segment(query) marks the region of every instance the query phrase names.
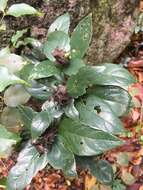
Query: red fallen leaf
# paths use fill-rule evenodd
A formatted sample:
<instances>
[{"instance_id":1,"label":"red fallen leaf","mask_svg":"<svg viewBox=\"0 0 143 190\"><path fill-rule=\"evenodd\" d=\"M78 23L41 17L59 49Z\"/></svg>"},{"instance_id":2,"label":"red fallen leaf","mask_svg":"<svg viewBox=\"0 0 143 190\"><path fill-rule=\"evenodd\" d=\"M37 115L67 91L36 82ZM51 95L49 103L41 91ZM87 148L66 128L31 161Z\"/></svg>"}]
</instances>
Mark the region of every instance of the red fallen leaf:
<instances>
[{"instance_id":1,"label":"red fallen leaf","mask_svg":"<svg viewBox=\"0 0 143 190\"><path fill-rule=\"evenodd\" d=\"M128 68L141 67L143 67L143 60L131 60L128 64Z\"/></svg>"},{"instance_id":2,"label":"red fallen leaf","mask_svg":"<svg viewBox=\"0 0 143 190\"><path fill-rule=\"evenodd\" d=\"M142 186L141 185L140 183L136 183L127 187L127 190L140 190L138 189Z\"/></svg>"},{"instance_id":3,"label":"red fallen leaf","mask_svg":"<svg viewBox=\"0 0 143 190\"><path fill-rule=\"evenodd\" d=\"M133 121L133 124L137 123L140 117L140 109L138 108L133 108L131 112L131 117Z\"/></svg>"},{"instance_id":4,"label":"red fallen leaf","mask_svg":"<svg viewBox=\"0 0 143 190\"><path fill-rule=\"evenodd\" d=\"M131 85L128 90L132 97L135 98L140 101L141 105L143 101L143 85L139 84L141 83L136 83L132 85Z\"/></svg>"}]
</instances>

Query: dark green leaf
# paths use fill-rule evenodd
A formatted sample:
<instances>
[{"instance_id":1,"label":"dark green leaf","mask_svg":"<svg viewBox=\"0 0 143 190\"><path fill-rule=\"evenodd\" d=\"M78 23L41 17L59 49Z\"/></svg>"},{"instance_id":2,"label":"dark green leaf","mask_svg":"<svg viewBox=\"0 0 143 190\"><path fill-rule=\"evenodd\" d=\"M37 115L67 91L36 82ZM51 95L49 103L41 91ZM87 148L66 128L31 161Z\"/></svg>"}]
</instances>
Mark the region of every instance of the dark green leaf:
<instances>
[{"instance_id":1,"label":"dark green leaf","mask_svg":"<svg viewBox=\"0 0 143 190\"><path fill-rule=\"evenodd\" d=\"M62 51L69 52L70 50L70 40L69 36L65 33L61 31L57 31L50 33L48 36L47 42L45 43L43 48L44 52L44 53L48 59L52 61L56 61L56 60L53 55L55 49L64 50Z\"/></svg>"},{"instance_id":2,"label":"dark green leaf","mask_svg":"<svg viewBox=\"0 0 143 190\"><path fill-rule=\"evenodd\" d=\"M81 123L94 129L96 129L110 133L115 134L119 134L123 132L123 127L121 122L117 117L112 111L107 104L103 102L99 99L98 98L93 96L89 96L87 100L87 105L80 103L77 106L77 108L79 112L79 119Z\"/></svg>"},{"instance_id":3,"label":"dark green leaf","mask_svg":"<svg viewBox=\"0 0 143 190\"><path fill-rule=\"evenodd\" d=\"M45 78L57 75L59 75L59 72L60 74L58 67L57 69L54 63L47 60L45 61L44 61L36 65L35 66L31 72L31 73L29 77L31 79L36 79Z\"/></svg>"},{"instance_id":4,"label":"dark green leaf","mask_svg":"<svg viewBox=\"0 0 143 190\"><path fill-rule=\"evenodd\" d=\"M121 116L127 112L129 108L131 100L131 97L127 91L119 87L113 86L96 86L95 89L90 89L88 93L93 95L101 99L99 100L102 101L108 104L113 111L117 116Z\"/></svg>"},{"instance_id":5,"label":"dark green leaf","mask_svg":"<svg viewBox=\"0 0 143 190\"><path fill-rule=\"evenodd\" d=\"M7 12L6 11L6 15L10 15L15 17L19 17L25 15L33 15L34 13L34 15L38 14L38 11L36 9L29 5L25 3L20 3L18 4L14 4L10 7L9 8Z\"/></svg>"},{"instance_id":6,"label":"dark green leaf","mask_svg":"<svg viewBox=\"0 0 143 190\"><path fill-rule=\"evenodd\" d=\"M72 58L82 58L86 52L88 48L91 41L92 35L92 15L90 14L82 20L77 26L73 32L71 38L71 54Z\"/></svg>"},{"instance_id":7,"label":"dark green leaf","mask_svg":"<svg viewBox=\"0 0 143 190\"><path fill-rule=\"evenodd\" d=\"M2 66L0 66L0 92L1 92L8 86L14 84L19 84L17 83L21 84L25 84L27 83L23 80L14 75L9 73L7 68Z\"/></svg>"},{"instance_id":8,"label":"dark green leaf","mask_svg":"<svg viewBox=\"0 0 143 190\"><path fill-rule=\"evenodd\" d=\"M29 77L34 67L34 65L32 64L26 64L20 71L19 73L21 78L26 81L28 82L30 80Z\"/></svg>"},{"instance_id":9,"label":"dark green leaf","mask_svg":"<svg viewBox=\"0 0 143 190\"><path fill-rule=\"evenodd\" d=\"M79 69L85 66L84 62L80 59L76 58L78 59L73 59L70 61L70 65L66 68L63 69L63 71L66 75L70 76L76 74L78 74L76 73L80 70Z\"/></svg>"},{"instance_id":10,"label":"dark green leaf","mask_svg":"<svg viewBox=\"0 0 143 190\"><path fill-rule=\"evenodd\" d=\"M57 138L55 143L53 144L52 149L48 154L48 160L50 165L56 169L62 169L62 170L66 176L72 177L77 175L76 170L76 168L74 156L72 152L66 148L61 137L59 135L58 138Z\"/></svg>"},{"instance_id":11,"label":"dark green leaf","mask_svg":"<svg viewBox=\"0 0 143 190\"><path fill-rule=\"evenodd\" d=\"M51 113L44 111L43 112L37 113L37 115L33 118L32 122L31 129L32 138L35 139L41 135L50 125L53 119L53 115L51 115Z\"/></svg>"},{"instance_id":12,"label":"dark green leaf","mask_svg":"<svg viewBox=\"0 0 143 190\"><path fill-rule=\"evenodd\" d=\"M21 116L21 118L25 127L29 130L31 129L31 125L32 121L36 114L36 112L31 108L27 106L19 106L18 109Z\"/></svg>"},{"instance_id":13,"label":"dark green leaf","mask_svg":"<svg viewBox=\"0 0 143 190\"><path fill-rule=\"evenodd\" d=\"M74 105L74 100L71 100L71 102L63 108L66 116L70 118L74 119L79 117L79 112L78 111Z\"/></svg>"},{"instance_id":14,"label":"dark green leaf","mask_svg":"<svg viewBox=\"0 0 143 190\"><path fill-rule=\"evenodd\" d=\"M77 74L70 77L69 81L68 79L67 87L68 91L71 96L76 97L83 95L86 91L86 89L88 86L97 85L113 85L126 89L128 89L128 86L135 82L135 80L131 74L125 69L122 66L108 63L109 64L104 64L100 66L88 66L81 68Z\"/></svg>"},{"instance_id":15,"label":"dark green leaf","mask_svg":"<svg viewBox=\"0 0 143 190\"><path fill-rule=\"evenodd\" d=\"M117 146L121 145L122 143L118 138L108 133L101 131L93 129L82 124L78 121L74 121L70 119L65 119L61 122L60 126L59 133L64 139L64 141L66 145L71 151L77 155L88 156L97 155L101 153Z\"/></svg>"},{"instance_id":16,"label":"dark green leaf","mask_svg":"<svg viewBox=\"0 0 143 190\"><path fill-rule=\"evenodd\" d=\"M38 171L43 169L47 164L48 162L47 157L47 153L40 155L37 151L35 147L34 147L30 144L28 144L21 152L18 157L16 165L11 169L9 174L8 179L7 190L14 190L19 189L17 190L22 190L31 182L32 178L36 175Z\"/></svg>"},{"instance_id":17,"label":"dark green leaf","mask_svg":"<svg viewBox=\"0 0 143 190\"><path fill-rule=\"evenodd\" d=\"M60 16L53 22L49 28L48 33L50 33L56 31L62 31L68 34L70 23L70 16L67 12L66 14Z\"/></svg>"}]
</instances>

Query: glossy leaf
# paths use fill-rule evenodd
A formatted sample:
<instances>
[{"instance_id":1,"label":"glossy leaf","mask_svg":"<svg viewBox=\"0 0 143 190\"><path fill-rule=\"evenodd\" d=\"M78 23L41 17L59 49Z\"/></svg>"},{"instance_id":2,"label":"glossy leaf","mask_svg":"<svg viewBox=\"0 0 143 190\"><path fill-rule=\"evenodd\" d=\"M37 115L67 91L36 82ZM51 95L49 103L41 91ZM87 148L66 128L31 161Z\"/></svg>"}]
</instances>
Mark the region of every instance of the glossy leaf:
<instances>
[{"instance_id":1,"label":"glossy leaf","mask_svg":"<svg viewBox=\"0 0 143 190\"><path fill-rule=\"evenodd\" d=\"M131 97L127 91L119 87L113 86L96 86L95 89L92 89L88 91L88 94L92 94L94 96L99 97L97 98L101 100L99 101L102 101L108 104L113 111L117 116L121 116L125 114L128 110L130 105L131 99Z\"/></svg>"},{"instance_id":2,"label":"glossy leaf","mask_svg":"<svg viewBox=\"0 0 143 190\"><path fill-rule=\"evenodd\" d=\"M31 72L30 76L28 77L31 79L36 79L45 78L57 75L60 73L58 69L53 62L48 61L44 61L36 65L35 66Z\"/></svg>"},{"instance_id":3,"label":"glossy leaf","mask_svg":"<svg viewBox=\"0 0 143 190\"><path fill-rule=\"evenodd\" d=\"M14 84L19 84L17 83L21 84L25 84L27 83L23 80L14 75L9 73L7 68L2 66L0 66L0 92L1 92L8 86Z\"/></svg>"},{"instance_id":4,"label":"glossy leaf","mask_svg":"<svg viewBox=\"0 0 143 190\"><path fill-rule=\"evenodd\" d=\"M79 22L79 23L73 32L71 36L71 54L72 58L82 58L85 54L88 48L91 41L92 35L92 16L90 13L89 15Z\"/></svg>"},{"instance_id":5,"label":"glossy leaf","mask_svg":"<svg viewBox=\"0 0 143 190\"><path fill-rule=\"evenodd\" d=\"M62 170L66 176L73 177L77 175L76 170L75 160L74 157L73 153L69 150L68 149L63 142L62 138L59 135L58 138L57 138L55 143L53 145L51 150L48 154L48 160L50 165L56 169L62 169Z\"/></svg>"},{"instance_id":6,"label":"glossy leaf","mask_svg":"<svg viewBox=\"0 0 143 190\"><path fill-rule=\"evenodd\" d=\"M74 105L74 100L71 100L71 102L63 108L66 116L70 118L75 119L79 117L79 113L75 106Z\"/></svg>"},{"instance_id":7,"label":"glossy leaf","mask_svg":"<svg viewBox=\"0 0 143 190\"><path fill-rule=\"evenodd\" d=\"M18 109L21 116L22 122L23 120L24 127L25 127L29 130L31 130L31 124L33 119L36 115L36 112L31 108L27 106L19 106Z\"/></svg>"},{"instance_id":8,"label":"glossy leaf","mask_svg":"<svg viewBox=\"0 0 143 190\"><path fill-rule=\"evenodd\" d=\"M4 12L7 6L7 4L8 0L0 0L0 11Z\"/></svg>"},{"instance_id":9,"label":"glossy leaf","mask_svg":"<svg viewBox=\"0 0 143 190\"><path fill-rule=\"evenodd\" d=\"M49 113L45 111L38 113L37 114L34 118L33 118L31 126L31 130L32 138L35 139L41 135L50 125L53 119L53 116Z\"/></svg>"},{"instance_id":10,"label":"glossy leaf","mask_svg":"<svg viewBox=\"0 0 143 190\"><path fill-rule=\"evenodd\" d=\"M47 42L44 45L43 49L44 53L49 60L52 61L56 61L56 60L53 55L55 49L64 50L62 51L69 52L70 50L70 40L69 36L65 33L61 31L57 31L50 33L48 36Z\"/></svg>"},{"instance_id":11,"label":"glossy leaf","mask_svg":"<svg viewBox=\"0 0 143 190\"><path fill-rule=\"evenodd\" d=\"M13 85L15 86L10 86L9 89L8 87L4 93L4 101L7 106L12 107L16 107L23 104L27 103L31 96L30 95L25 89L22 85Z\"/></svg>"},{"instance_id":12,"label":"glossy leaf","mask_svg":"<svg viewBox=\"0 0 143 190\"><path fill-rule=\"evenodd\" d=\"M74 75L78 73L79 69L85 66L84 62L80 59L76 58L78 59L74 58L76 59L72 59L70 62L70 65L67 67L63 69L63 72L67 75L69 76Z\"/></svg>"},{"instance_id":13,"label":"glossy leaf","mask_svg":"<svg viewBox=\"0 0 143 190\"><path fill-rule=\"evenodd\" d=\"M67 12L66 14L60 16L53 22L49 28L48 33L50 33L56 31L62 31L68 34L70 23L70 16Z\"/></svg>"},{"instance_id":14,"label":"glossy leaf","mask_svg":"<svg viewBox=\"0 0 143 190\"><path fill-rule=\"evenodd\" d=\"M135 82L135 80L131 74L125 69L121 66L113 64L111 64L107 63L109 64L104 64L100 66L88 66L81 68L77 74L70 77L67 83L67 87L69 94L73 97L77 97L82 95L85 94L87 86L88 87L94 85L112 85L120 87L126 89L128 89L128 86Z\"/></svg>"},{"instance_id":15,"label":"glossy leaf","mask_svg":"<svg viewBox=\"0 0 143 190\"><path fill-rule=\"evenodd\" d=\"M7 10L6 14L11 16L18 17L26 15L34 15L38 14L38 11L36 9L29 5L25 3L18 3L20 4L15 4L11 5L11 8L10 6L8 10Z\"/></svg>"},{"instance_id":16,"label":"glossy leaf","mask_svg":"<svg viewBox=\"0 0 143 190\"><path fill-rule=\"evenodd\" d=\"M59 133L64 139L64 141L66 145L74 154L84 156L88 156L97 155L103 152L113 148L122 144L122 142L116 137L108 133L90 128L82 124L78 121L74 121L70 119L65 119L61 122L60 126Z\"/></svg>"},{"instance_id":17,"label":"glossy leaf","mask_svg":"<svg viewBox=\"0 0 143 190\"><path fill-rule=\"evenodd\" d=\"M107 132L113 134L119 134L123 132L123 127L121 122L117 117L112 111L107 104L102 102L101 100L96 97L92 96L89 96L87 100L87 104L79 103L77 106L77 108L79 112L79 119L81 123L94 129L96 129Z\"/></svg>"},{"instance_id":18,"label":"glossy leaf","mask_svg":"<svg viewBox=\"0 0 143 190\"><path fill-rule=\"evenodd\" d=\"M6 130L6 128L4 126L0 125L0 157L3 158L8 157L10 154L12 150L12 146L16 144L20 139L21 138L17 137L19 136Z\"/></svg>"},{"instance_id":19,"label":"glossy leaf","mask_svg":"<svg viewBox=\"0 0 143 190\"><path fill-rule=\"evenodd\" d=\"M10 171L8 178L7 190L18 189L18 190L22 190L31 182L32 178L36 175L38 171L43 169L47 164L48 163L47 158L47 153L40 155L37 151L35 147L34 147L30 144L28 144L20 153L16 164Z\"/></svg>"}]
</instances>

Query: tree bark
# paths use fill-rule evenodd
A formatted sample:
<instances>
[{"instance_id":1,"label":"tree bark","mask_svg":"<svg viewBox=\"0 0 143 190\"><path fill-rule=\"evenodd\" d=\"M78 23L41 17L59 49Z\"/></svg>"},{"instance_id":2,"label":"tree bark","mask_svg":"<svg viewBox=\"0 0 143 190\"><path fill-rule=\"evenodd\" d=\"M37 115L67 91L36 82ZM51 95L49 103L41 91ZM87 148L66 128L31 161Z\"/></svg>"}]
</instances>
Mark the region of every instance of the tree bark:
<instances>
[{"instance_id":1,"label":"tree bark","mask_svg":"<svg viewBox=\"0 0 143 190\"><path fill-rule=\"evenodd\" d=\"M32 36L39 38L38 34L34 34L33 30L34 31L43 31L47 30L52 21L58 16L68 11L70 13L72 20L71 31L75 26L79 20L92 11L93 17L93 36L91 45L87 54L87 59L90 64L95 64L105 62L113 62L121 53L130 42L130 38L134 31L139 10L138 9L138 0L67 0L51 0L47 5L41 0L11 0L13 1L8 1L10 4L22 2L30 3L31 5L45 13L45 18L29 17L29 16L16 19L12 17L6 17L5 20L8 29L4 32L0 32L0 46L3 47L9 44L11 36L16 31L28 27L32 28ZM41 36L45 37L44 34L40 35L40 39L42 38ZM35 28L39 29L41 30L35 30Z\"/></svg>"},{"instance_id":2,"label":"tree bark","mask_svg":"<svg viewBox=\"0 0 143 190\"><path fill-rule=\"evenodd\" d=\"M96 64L106 62L114 62L114 61L122 52L129 43L135 27L138 16L139 11L138 6L139 8L139 1L135 0L89 0L85 2L84 0L83 0L81 4L81 8L82 10L84 6L87 11L87 4L90 8L90 12L91 10L93 14L93 37L91 45L88 54L88 62L91 64Z\"/></svg>"}]
</instances>

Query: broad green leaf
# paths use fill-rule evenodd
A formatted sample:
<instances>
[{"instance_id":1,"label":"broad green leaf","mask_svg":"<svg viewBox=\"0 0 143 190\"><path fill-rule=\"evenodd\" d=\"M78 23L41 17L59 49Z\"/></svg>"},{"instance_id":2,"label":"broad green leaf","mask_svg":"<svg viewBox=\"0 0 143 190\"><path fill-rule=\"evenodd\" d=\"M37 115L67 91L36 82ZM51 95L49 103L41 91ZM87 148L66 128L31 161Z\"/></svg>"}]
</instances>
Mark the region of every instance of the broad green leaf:
<instances>
[{"instance_id":1,"label":"broad green leaf","mask_svg":"<svg viewBox=\"0 0 143 190\"><path fill-rule=\"evenodd\" d=\"M113 134L119 134L123 132L123 127L121 122L118 118L112 111L107 104L102 102L101 100L96 97L92 96L89 96L87 100L87 104L80 103L76 106L78 111L79 111L79 119L81 123L94 129L96 129L107 132Z\"/></svg>"},{"instance_id":2,"label":"broad green leaf","mask_svg":"<svg viewBox=\"0 0 143 190\"><path fill-rule=\"evenodd\" d=\"M70 103L63 108L66 116L73 119L77 119L79 117L79 113L75 106L74 105L74 100L72 99Z\"/></svg>"},{"instance_id":3,"label":"broad green leaf","mask_svg":"<svg viewBox=\"0 0 143 190\"><path fill-rule=\"evenodd\" d=\"M70 77L67 83L67 85L68 93L73 97L77 97L83 95L85 92L86 94L86 88L93 85L111 85L120 87L126 89L128 89L128 86L135 82L135 80L131 74L125 69L122 66L108 63L109 64L104 64L100 66L90 66L82 67L77 74Z\"/></svg>"},{"instance_id":4,"label":"broad green leaf","mask_svg":"<svg viewBox=\"0 0 143 190\"><path fill-rule=\"evenodd\" d=\"M34 67L34 65L32 64L28 64L24 65L24 67L20 70L19 74L22 79L28 82L30 79L29 78L31 77L29 77Z\"/></svg>"},{"instance_id":5,"label":"broad green leaf","mask_svg":"<svg viewBox=\"0 0 143 190\"><path fill-rule=\"evenodd\" d=\"M16 73L22 69L26 63L26 62L21 56L11 53L13 54L6 54L0 57L0 66L4 66L7 67L7 68L10 74L11 73Z\"/></svg>"},{"instance_id":6,"label":"broad green leaf","mask_svg":"<svg viewBox=\"0 0 143 190\"><path fill-rule=\"evenodd\" d=\"M10 15L16 17L18 17L26 15L34 15L38 14L38 11L36 9L29 5L25 3L21 3L17 4L14 4L10 7L9 8L6 13L6 15Z\"/></svg>"},{"instance_id":7,"label":"broad green leaf","mask_svg":"<svg viewBox=\"0 0 143 190\"><path fill-rule=\"evenodd\" d=\"M0 11L4 12L7 6L7 4L8 0L0 0Z\"/></svg>"},{"instance_id":8,"label":"broad green leaf","mask_svg":"<svg viewBox=\"0 0 143 190\"><path fill-rule=\"evenodd\" d=\"M17 190L22 190L31 182L32 178L36 175L38 171L43 169L47 164L48 162L47 157L47 153L40 155L34 146L33 146L29 143L20 153L15 166L10 170L7 183L7 190L14 190L19 189Z\"/></svg>"},{"instance_id":9,"label":"broad green leaf","mask_svg":"<svg viewBox=\"0 0 143 190\"><path fill-rule=\"evenodd\" d=\"M31 79L36 79L45 78L57 75L59 75L60 72L58 68L56 68L55 63L51 62L47 60L48 61L44 61L34 66L34 68L33 68L29 77Z\"/></svg>"},{"instance_id":10,"label":"broad green leaf","mask_svg":"<svg viewBox=\"0 0 143 190\"><path fill-rule=\"evenodd\" d=\"M102 153L113 148L122 144L122 142L116 137L108 133L101 131L93 129L82 124L78 121L74 121L70 119L65 119L61 122L60 126L59 133L63 138L66 145L74 154L84 156L88 156L97 155Z\"/></svg>"},{"instance_id":11,"label":"broad green leaf","mask_svg":"<svg viewBox=\"0 0 143 190\"><path fill-rule=\"evenodd\" d=\"M0 66L0 92L1 92L8 86L14 84L27 84L25 81L19 78L13 74L11 74L9 73L7 68L2 66Z\"/></svg>"},{"instance_id":12,"label":"broad green leaf","mask_svg":"<svg viewBox=\"0 0 143 190\"><path fill-rule=\"evenodd\" d=\"M65 14L60 16L53 22L49 28L48 33L50 33L56 31L62 31L68 34L70 23L70 17L69 13L67 13Z\"/></svg>"},{"instance_id":13,"label":"broad green leaf","mask_svg":"<svg viewBox=\"0 0 143 190\"><path fill-rule=\"evenodd\" d=\"M15 86L10 86L9 89L8 87L4 93L4 101L7 106L12 107L16 107L23 104L27 103L31 96L30 95L25 89L22 85L13 85Z\"/></svg>"},{"instance_id":14,"label":"broad green leaf","mask_svg":"<svg viewBox=\"0 0 143 190\"><path fill-rule=\"evenodd\" d=\"M0 125L0 155L1 159L3 156L3 158L8 157L12 150L12 146L16 144L20 139L21 138L17 137L19 136L6 130L6 128L4 126Z\"/></svg>"},{"instance_id":15,"label":"broad green leaf","mask_svg":"<svg viewBox=\"0 0 143 190\"><path fill-rule=\"evenodd\" d=\"M20 114L18 110L16 109L18 108L5 107L2 112L0 118L0 123L1 123L10 131L17 132L17 130L18 130L22 127L20 127L22 124L22 122Z\"/></svg>"},{"instance_id":16,"label":"broad green leaf","mask_svg":"<svg viewBox=\"0 0 143 190\"><path fill-rule=\"evenodd\" d=\"M93 157L76 157L77 164L83 169L88 169L91 173L92 175L96 177L98 181L99 181L103 184L110 185L112 184L114 175L113 176L113 171L112 167L107 161L103 160L95 160L95 158Z\"/></svg>"},{"instance_id":17,"label":"broad green leaf","mask_svg":"<svg viewBox=\"0 0 143 190\"><path fill-rule=\"evenodd\" d=\"M71 36L71 54L72 58L82 58L85 54L88 48L91 41L92 35L92 15L90 14L87 16L82 20L81 21L77 26L73 32Z\"/></svg>"},{"instance_id":18,"label":"broad green leaf","mask_svg":"<svg viewBox=\"0 0 143 190\"><path fill-rule=\"evenodd\" d=\"M91 94L97 97L102 101L108 104L113 111L117 116L121 116L125 114L128 110L131 102L131 97L127 91L119 87L113 86L96 86L95 89L92 89L88 91L88 94Z\"/></svg>"},{"instance_id":19,"label":"broad green leaf","mask_svg":"<svg viewBox=\"0 0 143 190\"><path fill-rule=\"evenodd\" d=\"M41 135L50 125L53 119L53 115L47 111L42 111L42 112L35 114L37 115L33 118L31 126L31 130L32 138L35 139Z\"/></svg>"},{"instance_id":20,"label":"broad green leaf","mask_svg":"<svg viewBox=\"0 0 143 190\"><path fill-rule=\"evenodd\" d=\"M21 116L22 122L23 120L24 127L28 129L29 130L31 130L31 126L33 118L36 116L36 112L31 108L27 106L19 106L18 109Z\"/></svg>"},{"instance_id":21,"label":"broad green leaf","mask_svg":"<svg viewBox=\"0 0 143 190\"><path fill-rule=\"evenodd\" d=\"M14 47L15 47L18 41L22 36L23 38L23 36L28 30L29 29L25 29L21 30L16 31L16 33L12 36L11 41Z\"/></svg>"},{"instance_id":22,"label":"broad green leaf","mask_svg":"<svg viewBox=\"0 0 143 190\"><path fill-rule=\"evenodd\" d=\"M69 66L63 69L63 71L65 74L69 76L77 74L77 72L78 72L80 68L84 67L85 65L83 61L83 60L76 58L78 59L74 58L76 59L72 59L70 62Z\"/></svg>"},{"instance_id":23,"label":"broad green leaf","mask_svg":"<svg viewBox=\"0 0 143 190\"><path fill-rule=\"evenodd\" d=\"M56 60L53 55L54 51L55 50L57 49L62 50L66 52L69 52L70 50L70 40L69 36L65 33L61 31L57 31L50 33L48 36L47 42L44 45L43 49L44 53L49 60L52 61L56 61Z\"/></svg>"},{"instance_id":24,"label":"broad green leaf","mask_svg":"<svg viewBox=\"0 0 143 190\"><path fill-rule=\"evenodd\" d=\"M72 177L77 175L76 170L76 168L74 156L72 152L66 148L65 144L64 144L62 139L59 135L52 147L51 151L47 153L49 154L47 155L49 164L56 169L61 169L64 173L67 176Z\"/></svg>"}]
</instances>

